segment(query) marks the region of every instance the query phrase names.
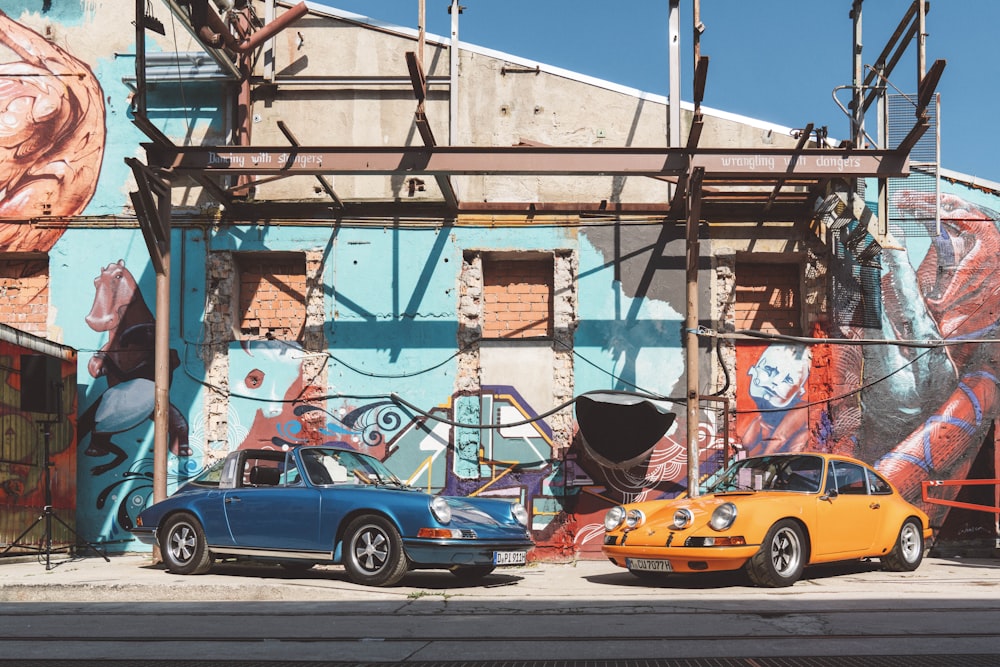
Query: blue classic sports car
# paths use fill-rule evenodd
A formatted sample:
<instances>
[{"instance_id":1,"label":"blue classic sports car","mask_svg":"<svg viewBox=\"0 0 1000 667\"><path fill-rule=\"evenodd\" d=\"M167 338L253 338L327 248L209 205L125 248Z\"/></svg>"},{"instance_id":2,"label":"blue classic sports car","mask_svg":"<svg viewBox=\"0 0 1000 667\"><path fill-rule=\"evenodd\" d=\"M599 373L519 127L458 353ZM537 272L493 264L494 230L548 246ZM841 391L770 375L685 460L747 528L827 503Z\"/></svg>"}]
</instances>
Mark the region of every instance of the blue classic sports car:
<instances>
[{"instance_id":1,"label":"blue classic sports car","mask_svg":"<svg viewBox=\"0 0 1000 667\"><path fill-rule=\"evenodd\" d=\"M526 527L528 519L524 505L500 499L434 496L405 485L376 458L347 449L325 446L302 446L287 450L237 450L179 488L171 497L142 510L132 531L143 543L159 546L168 571L179 574L204 574L216 558L276 561L289 568L305 569L317 564L342 564L352 582L375 586L389 586L398 583L409 569L448 569L458 577L471 580L482 578L499 566L523 565L533 544Z\"/></svg>"}]
</instances>

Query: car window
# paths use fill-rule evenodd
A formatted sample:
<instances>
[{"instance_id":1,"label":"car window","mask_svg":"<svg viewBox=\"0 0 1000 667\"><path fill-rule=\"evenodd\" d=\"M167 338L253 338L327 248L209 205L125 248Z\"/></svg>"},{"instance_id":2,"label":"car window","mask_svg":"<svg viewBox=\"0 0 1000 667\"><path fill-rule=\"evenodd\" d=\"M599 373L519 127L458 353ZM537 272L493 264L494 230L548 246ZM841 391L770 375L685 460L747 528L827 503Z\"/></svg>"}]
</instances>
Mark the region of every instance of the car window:
<instances>
[{"instance_id":1,"label":"car window","mask_svg":"<svg viewBox=\"0 0 1000 667\"><path fill-rule=\"evenodd\" d=\"M843 461L830 461L831 474L828 489L833 488L841 495L868 495L868 486L866 469L859 465Z\"/></svg>"},{"instance_id":2,"label":"car window","mask_svg":"<svg viewBox=\"0 0 1000 667\"><path fill-rule=\"evenodd\" d=\"M892 493L892 489L888 482L872 471L867 470L868 477L869 489L871 494L886 495Z\"/></svg>"},{"instance_id":3,"label":"car window","mask_svg":"<svg viewBox=\"0 0 1000 667\"><path fill-rule=\"evenodd\" d=\"M727 469L710 478L704 486L704 493L712 493L745 490L772 490L777 491L818 492L822 473L822 458L812 455L775 455L749 458L737 461Z\"/></svg>"},{"instance_id":4,"label":"car window","mask_svg":"<svg viewBox=\"0 0 1000 667\"><path fill-rule=\"evenodd\" d=\"M353 457L346 452L340 450L318 449L309 449L302 452L302 462L310 481L316 485L338 484L348 482L358 483L359 479L353 471L355 466Z\"/></svg>"},{"instance_id":5,"label":"car window","mask_svg":"<svg viewBox=\"0 0 1000 667\"><path fill-rule=\"evenodd\" d=\"M784 490L815 493L819 491L822 472L822 459L812 456L797 456L790 458L781 475L781 485Z\"/></svg>"},{"instance_id":6,"label":"car window","mask_svg":"<svg viewBox=\"0 0 1000 667\"><path fill-rule=\"evenodd\" d=\"M220 459L212 464L197 476L191 480L192 484L204 486L211 486L215 487L219 486L222 478L225 463L225 459Z\"/></svg>"},{"instance_id":7,"label":"car window","mask_svg":"<svg viewBox=\"0 0 1000 667\"><path fill-rule=\"evenodd\" d=\"M282 465L280 483L287 486L303 485L303 481L300 474L297 466L293 457L289 453Z\"/></svg>"}]
</instances>

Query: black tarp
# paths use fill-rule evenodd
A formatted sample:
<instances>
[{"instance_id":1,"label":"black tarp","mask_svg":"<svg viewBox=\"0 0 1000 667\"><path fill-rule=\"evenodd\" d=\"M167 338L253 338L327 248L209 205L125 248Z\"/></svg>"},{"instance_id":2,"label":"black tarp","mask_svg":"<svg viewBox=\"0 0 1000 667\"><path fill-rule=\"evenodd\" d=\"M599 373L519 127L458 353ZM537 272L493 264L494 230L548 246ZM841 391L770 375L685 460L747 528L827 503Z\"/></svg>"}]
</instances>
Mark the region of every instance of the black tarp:
<instances>
[{"instance_id":1,"label":"black tarp","mask_svg":"<svg viewBox=\"0 0 1000 667\"><path fill-rule=\"evenodd\" d=\"M603 465L618 468L630 468L645 459L674 423L676 415L671 409L674 404L667 400L639 393L612 391L595 391L582 394L575 401L576 416L582 443L590 456Z\"/></svg>"}]
</instances>

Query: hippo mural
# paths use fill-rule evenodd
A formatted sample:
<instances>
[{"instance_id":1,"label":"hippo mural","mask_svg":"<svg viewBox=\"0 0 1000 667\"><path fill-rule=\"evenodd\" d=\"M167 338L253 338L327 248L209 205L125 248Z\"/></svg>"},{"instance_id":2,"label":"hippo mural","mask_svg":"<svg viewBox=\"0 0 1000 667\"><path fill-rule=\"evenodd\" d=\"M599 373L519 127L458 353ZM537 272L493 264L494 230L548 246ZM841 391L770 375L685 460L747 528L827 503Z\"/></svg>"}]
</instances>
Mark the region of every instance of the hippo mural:
<instances>
[{"instance_id":1,"label":"hippo mural","mask_svg":"<svg viewBox=\"0 0 1000 667\"><path fill-rule=\"evenodd\" d=\"M84 454L90 457L113 456L112 460L93 467L90 472L97 477L128 460L129 454L112 440L112 436L130 430L141 423L152 419L155 398L154 391L155 368L154 363L155 321L132 275L121 260L105 267L94 281L95 295L92 308L86 318L87 325L95 331L108 333L108 341L91 357L87 368L92 378L105 378L108 387L79 417L79 436L81 444L87 435L91 437ZM175 406L169 408L169 446L171 453L179 457L190 456L187 419ZM179 364L179 355L171 349L171 373Z\"/></svg>"}]
</instances>

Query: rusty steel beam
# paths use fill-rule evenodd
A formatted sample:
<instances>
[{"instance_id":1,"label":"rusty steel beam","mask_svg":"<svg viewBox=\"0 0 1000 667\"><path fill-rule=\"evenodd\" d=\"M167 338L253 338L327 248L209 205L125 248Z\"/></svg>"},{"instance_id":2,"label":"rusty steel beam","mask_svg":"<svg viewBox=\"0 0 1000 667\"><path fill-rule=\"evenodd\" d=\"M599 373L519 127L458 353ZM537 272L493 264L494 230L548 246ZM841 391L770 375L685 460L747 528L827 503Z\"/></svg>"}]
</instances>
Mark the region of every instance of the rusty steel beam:
<instances>
[{"instance_id":1,"label":"rusty steel beam","mask_svg":"<svg viewBox=\"0 0 1000 667\"><path fill-rule=\"evenodd\" d=\"M688 213L684 204L675 210L666 202L637 203L587 202L550 202L544 203L516 202L461 202L456 209L441 201L345 201L343 208L320 202L279 202L235 200L221 212L224 220L241 221L283 221L376 220L389 217L402 219L436 221L453 220L461 216L549 216L578 217L582 220L641 218L658 218L668 221L683 221ZM814 198L803 196L800 200L779 200L765 213L762 209L767 200L745 201L728 201L702 197L703 218L715 222L783 222L811 217Z\"/></svg>"},{"instance_id":2,"label":"rusty steel beam","mask_svg":"<svg viewBox=\"0 0 1000 667\"><path fill-rule=\"evenodd\" d=\"M588 147L547 147L527 146L505 147L303 147L291 150L286 146L165 147L145 144L150 163L162 168L167 176L189 175L194 172L243 175L306 175L329 174L382 175L602 175L682 176L691 169L703 169L707 178L743 179L813 177L906 177L909 173L908 155L904 151L831 149L700 149L693 153L682 148Z\"/></svg>"}]
</instances>

